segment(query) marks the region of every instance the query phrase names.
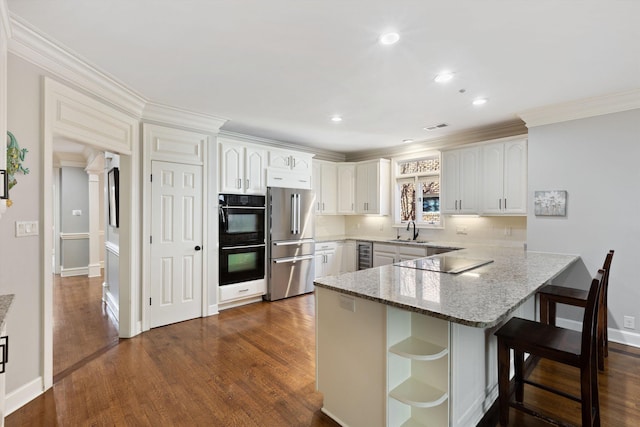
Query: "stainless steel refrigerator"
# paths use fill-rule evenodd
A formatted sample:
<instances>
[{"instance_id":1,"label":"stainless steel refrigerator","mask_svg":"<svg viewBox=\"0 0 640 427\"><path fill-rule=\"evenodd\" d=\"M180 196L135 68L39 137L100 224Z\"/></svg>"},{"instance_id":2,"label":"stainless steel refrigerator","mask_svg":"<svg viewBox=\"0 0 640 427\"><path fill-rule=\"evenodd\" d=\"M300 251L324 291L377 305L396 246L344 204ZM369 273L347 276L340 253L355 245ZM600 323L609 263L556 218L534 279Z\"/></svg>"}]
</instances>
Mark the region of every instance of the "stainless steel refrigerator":
<instances>
[{"instance_id":1,"label":"stainless steel refrigerator","mask_svg":"<svg viewBox=\"0 0 640 427\"><path fill-rule=\"evenodd\" d=\"M269 187L267 191L267 217L268 231L267 235L268 265L268 289L264 299L272 301L306 293L313 291L313 283L315 267L314 214L315 192L308 190Z\"/></svg>"}]
</instances>

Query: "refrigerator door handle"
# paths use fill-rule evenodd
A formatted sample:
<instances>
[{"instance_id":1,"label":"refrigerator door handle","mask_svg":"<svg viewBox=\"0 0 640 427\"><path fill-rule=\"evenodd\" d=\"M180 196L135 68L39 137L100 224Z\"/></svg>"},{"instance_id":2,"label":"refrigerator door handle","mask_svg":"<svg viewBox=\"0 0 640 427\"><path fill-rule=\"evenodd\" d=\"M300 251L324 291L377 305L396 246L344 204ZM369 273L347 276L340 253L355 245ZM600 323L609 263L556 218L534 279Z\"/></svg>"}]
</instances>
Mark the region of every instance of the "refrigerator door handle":
<instances>
[{"instance_id":1,"label":"refrigerator door handle","mask_svg":"<svg viewBox=\"0 0 640 427\"><path fill-rule=\"evenodd\" d=\"M289 263L299 261L310 260L314 258L314 255L307 255L305 256L300 256L283 258L273 259L273 263L276 264Z\"/></svg>"},{"instance_id":2,"label":"refrigerator door handle","mask_svg":"<svg viewBox=\"0 0 640 427\"><path fill-rule=\"evenodd\" d=\"M303 240L288 241L276 242L272 242L273 246L285 246L300 245L306 243L315 243L315 240L311 239L301 239Z\"/></svg>"},{"instance_id":3,"label":"refrigerator door handle","mask_svg":"<svg viewBox=\"0 0 640 427\"><path fill-rule=\"evenodd\" d=\"M297 234L300 234L301 230L300 231L301 225L301 194L298 193L296 196L297 196L297 210L296 208L297 214L297 229L296 227Z\"/></svg>"},{"instance_id":4,"label":"refrigerator door handle","mask_svg":"<svg viewBox=\"0 0 640 427\"><path fill-rule=\"evenodd\" d=\"M296 231L296 215L297 217L296 210L296 204L295 202L296 196L295 194L291 194L291 213L290 211L291 219L291 233L293 234L297 234Z\"/></svg>"}]
</instances>

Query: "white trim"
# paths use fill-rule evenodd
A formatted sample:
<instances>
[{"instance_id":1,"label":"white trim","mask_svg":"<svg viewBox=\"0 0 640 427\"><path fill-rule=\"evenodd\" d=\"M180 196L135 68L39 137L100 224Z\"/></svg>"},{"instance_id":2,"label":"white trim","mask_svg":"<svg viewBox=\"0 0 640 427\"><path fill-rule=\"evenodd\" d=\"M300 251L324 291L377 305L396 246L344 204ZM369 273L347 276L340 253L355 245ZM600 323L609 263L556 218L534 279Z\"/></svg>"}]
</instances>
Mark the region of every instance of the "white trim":
<instances>
[{"instance_id":1,"label":"white trim","mask_svg":"<svg viewBox=\"0 0 640 427\"><path fill-rule=\"evenodd\" d=\"M110 253L116 256L119 256L119 246L115 244L112 242L106 242L105 245L105 249Z\"/></svg>"},{"instance_id":2,"label":"white trim","mask_svg":"<svg viewBox=\"0 0 640 427\"><path fill-rule=\"evenodd\" d=\"M62 240L78 240L89 239L90 236L88 232L67 233L66 233L60 232L62 233L59 233L61 241Z\"/></svg>"},{"instance_id":3,"label":"white trim","mask_svg":"<svg viewBox=\"0 0 640 427\"><path fill-rule=\"evenodd\" d=\"M543 125L596 116L636 109L640 108L640 89L633 90L573 101L537 108L526 110L517 115L526 123L527 128Z\"/></svg>"},{"instance_id":4,"label":"white trim","mask_svg":"<svg viewBox=\"0 0 640 427\"><path fill-rule=\"evenodd\" d=\"M7 0L0 0L0 30L2 31L3 35L7 40L12 38L12 29L11 22L9 16L9 11L7 5Z\"/></svg>"},{"instance_id":5,"label":"white trim","mask_svg":"<svg viewBox=\"0 0 640 427\"><path fill-rule=\"evenodd\" d=\"M219 134L220 138L235 140L235 142L239 142L259 144L268 150L270 148L286 150L291 150L312 154L315 159L328 161L341 162L345 161L345 155L342 153L338 153L323 149L306 147L299 144L292 143L265 138L249 135L241 134L229 131L221 130Z\"/></svg>"},{"instance_id":6,"label":"white trim","mask_svg":"<svg viewBox=\"0 0 640 427\"><path fill-rule=\"evenodd\" d=\"M206 312L205 317L219 314L219 311L218 304L211 304L213 305L209 305Z\"/></svg>"},{"instance_id":7,"label":"white trim","mask_svg":"<svg viewBox=\"0 0 640 427\"><path fill-rule=\"evenodd\" d=\"M64 278L65 277L70 277L77 276L88 275L89 271L89 267L72 267L68 268L62 267L61 270L60 276Z\"/></svg>"},{"instance_id":8,"label":"white trim","mask_svg":"<svg viewBox=\"0 0 640 427\"><path fill-rule=\"evenodd\" d=\"M141 117L144 106L147 101L142 95L129 88L115 78L100 70L76 53L65 47L49 39L29 24L10 12L10 18L12 26L12 37L9 41L9 52L18 56L42 68L52 74L121 108L128 113L137 118Z\"/></svg>"},{"instance_id":9,"label":"white trim","mask_svg":"<svg viewBox=\"0 0 640 427\"><path fill-rule=\"evenodd\" d=\"M104 298L103 296L103 301L116 319L119 319L119 306L118 302L108 288L109 287L108 283L104 282L103 285L103 289L107 289L103 292Z\"/></svg>"},{"instance_id":10,"label":"white trim","mask_svg":"<svg viewBox=\"0 0 640 427\"><path fill-rule=\"evenodd\" d=\"M334 415L323 406L321 409L322 412L328 416L334 421L339 424L339 425L344 427L348 427L348 424L347 424Z\"/></svg>"},{"instance_id":11,"label":"white trim","mask_svg":"<svg viewBox=\"0 0 640 427\"><path fill-rule=\"evenodd\" d=\"M154 122L158 124L182 127L214 134L218 133L220 129L228 120L228 119L191 111L179 108L152 102L148 102L145 107L141 118L146 122Z\"/></svg>"},{"instance_id":12,"label":"white trim","mask_svg":"<svg viewBox=\"0 0 640 427\"><path fill-rule=\"evenodd\" d=\"M609 341L640 348L640 333L632 332L618 329L608 328L608 335ZM582 327L582 322L563 318L557 318L556 322L557 326L577 331L581 331Z\"/></svg>"},{"instance_id":13,"label":"white trim","mask_svg":"<svg viewBox=\"0 0 640 427\"><path fill-rule=\"evenodd\" d=\"M43 377L37 377L37 378L10 393L7 394L5 398L5 405L6 410L4 415L6 416L12 413L39 396L44 393L43 386Z\"/></svg>"},{"instance_id":14,"label":"white trim","mask_svg":"<svg viewBox=\"0 0 640 427\"><path fill-rule=\"evenodd\" d=\"M89 264L87 268L88 277L97 277L101 276L101 266L100 262L95 264Z\"/></svg>"}]
</instances>

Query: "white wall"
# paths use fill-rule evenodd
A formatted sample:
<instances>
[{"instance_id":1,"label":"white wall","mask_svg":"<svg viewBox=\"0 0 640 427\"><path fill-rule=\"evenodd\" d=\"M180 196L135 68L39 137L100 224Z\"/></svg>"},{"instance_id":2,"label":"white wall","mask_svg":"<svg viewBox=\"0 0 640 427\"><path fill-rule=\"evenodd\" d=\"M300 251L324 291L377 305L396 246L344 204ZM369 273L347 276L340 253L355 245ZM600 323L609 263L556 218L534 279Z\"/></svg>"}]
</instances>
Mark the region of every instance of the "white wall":
<instances>
[{"instance_id":1,"label":"white wall","mask_svg":"<svg viewBox=\"0 0 640 427\"><path fill-rule=\"evenodd\" d=\"M529 185L528 248L534 250L573 253L580 255L584 264L562 279L567 282L580 279L575 285L587 289L588 280L602 265L606 252L610 249L616 250L610 275L609 302L609 327L620 330L609 338L640 346L640 286L637 269L640 252L640 223L636 220L640 209L640 109L630 111L529 128ZM537 217L533 214L532 193L536 190L568 190L567 216L563 218ZM623 316L634 316L636 321L636 330L623 329ZM577 311L561 311L559 315L579 319Z\"/></svg>"},{"instance_id":2,"label":"white wall","mask_svg":"<svg viewBox=\"0 0 640 427\"><path fill-rule=\"evenodd\" d=\"M19 387L37 381L41 375L42 311L41 273L43 263L40 252L42 234L45 230L40 229L40 236L15 238L15 221L36 220L41 224L43 219L40 207L41 194L41 160L40 155L41 125L41 71L32 65L9 54L8 69L8 128L16 137L21 147L29 150L23 165L31 170L28 175L17 175L18 184L9 193L14 205L8 209L0 221L0 257L2 264L0 271L0 294L12 293L16 295L7 319L7 328L11 343L11 356L6 375L6 389L9 394Z\"/></svg>"}]
</instances>

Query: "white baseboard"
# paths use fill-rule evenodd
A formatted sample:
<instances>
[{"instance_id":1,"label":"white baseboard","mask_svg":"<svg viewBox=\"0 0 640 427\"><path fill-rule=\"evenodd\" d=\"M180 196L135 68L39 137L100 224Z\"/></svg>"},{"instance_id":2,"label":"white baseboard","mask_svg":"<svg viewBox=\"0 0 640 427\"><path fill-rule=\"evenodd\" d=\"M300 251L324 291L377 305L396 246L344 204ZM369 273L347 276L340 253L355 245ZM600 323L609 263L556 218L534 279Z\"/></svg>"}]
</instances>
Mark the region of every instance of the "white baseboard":
<instances>
[{"instance_id":1,"label":"white baseboard","mask_svg":"<svg viewBox=\"0 0 640 427\"><path fill-rule=\"evenodd\" d=\"M107 307L111 312L115 318L119 320L119 301L116 300L111 293L107 290L104 294L104 302L106 303Z\"/></svg>"},{"instance_id":2,"label":"white baseboard","mask_svg":"<svg viewBox=\"0 0 640 427\"><path fill-rule=\"evenodd\" d=\"M5 407L6 411L5 416L10 414L23 406L39 396L44 392L43 378L39 377L34 380L26 384L18 389L7 394L5 398Z\"/></svg>"},{"instance_id":3,"label":"white baseboard","mask_svg":"<svg viewBox=\"0 0 640 427\"><path fill-rule=\"evenodd\" d=\"M87 267L88 271L88 277L97 277L101 276L101 268L100 263L96 263L98 264L91 264Z\"/></svg>"},{"instance_id":4,"label":"white baseboard","mask_svg":"<svg viewBox=\"0 0 640 427\"><path fill-rule=\"evenodd\" d=\"M608 328L608 335L609 341L640 348L640 334L635 332L631 332L612 328ZM582 327L582 322L561 318L557 318L557 326L577 331L581 331Z\"/></svg>"},{"instance_id":5,"label":"white baseboard","mask_svg":"<svg viewBox=\"0 0 640 427\"><path fill-rule=\"evenodd\" d=\"M214 304L208 306L207 312L204 317L209 317L207 316L215 315L219 314L219 311L218 304Z\"/></svg>"},{"instance_id":6,"label":"white baseboard","mask_svg":"<svg viewBox=\"0 0 640 427\"><path fill-rule=\"evenodd\" d=\"M348 424L341 420L337 417L335 416L323 406L321 409L322 412L328 416L333 420L339 424L339 425L344 427L348 427Z\"/></svg>"},{"instance_id":7,"label":"white baseboard","mask_svg":"<svg viewBox=\"0 0 640 427\"><path fill-rule=\"evenodd\" d=\"M61 277L68 277L84 275L88 275L88 267L84 267L66 268L62 267L60 273Z\"/></svg>"}]
</instances>

